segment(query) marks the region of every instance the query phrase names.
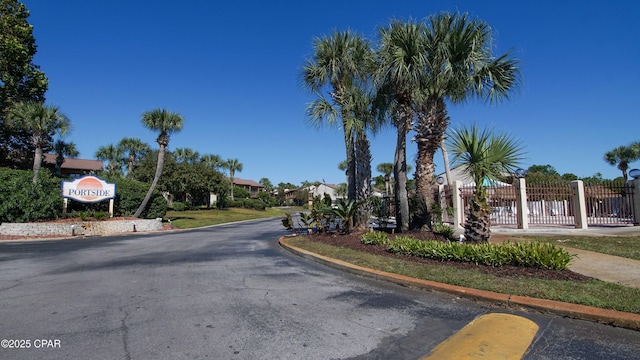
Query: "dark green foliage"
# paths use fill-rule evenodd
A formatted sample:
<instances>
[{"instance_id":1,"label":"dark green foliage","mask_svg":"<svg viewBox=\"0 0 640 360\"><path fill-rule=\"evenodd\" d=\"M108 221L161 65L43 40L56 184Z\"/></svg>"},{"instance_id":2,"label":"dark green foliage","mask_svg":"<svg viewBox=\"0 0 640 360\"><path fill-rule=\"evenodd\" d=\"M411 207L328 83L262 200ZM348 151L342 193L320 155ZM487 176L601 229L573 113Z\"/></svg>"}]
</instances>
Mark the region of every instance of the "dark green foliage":
<instances>
[{"instance_id":1,"label":"dark green foliage","mask_svg":"<svg viewBox=\"0 0 640 360\"><path fill-rule=\"evenodd\" d=\"M32 63L33 58L37 49L33 32L33 28L28 22L29 12L23 4L15 0L0 0L0 166L17 166L28 170L33 162L33 147L29 131L14 129L5 126L5 117L7 110L17 103L27 101L44 102L48 84L48 80L38 66Z\"/></svg>"},{"instance_id":2,"label":"dark green foliage","mask_svg":"<svg viewBox=\"0 0 640 360\"><path fill-rule=\"evenodd\" d=\"M276 199L272 197L269 193L263 191L263 192L258 193L258 199L262 200L266 205L267 207L271 207L275 206L276 202Z\"/></svg>"},{"instance_id":3,"label":"dark green foliage","mask_svg":"<svg viewBox=\"0 0 640 360\"><path fill-rule=\"evenodd\" d=\"M434 223L432 226L432 232L436 234L440 234L444 236L449 240L453 239L455 230L451 227L449 225L438 222L439 223Z\"/></svg>"},{"instance_id":4,"label":"dark green foliage","mask_svg":"<svg viewBox=\"0 0 640 360\"><path fill-rule=\"evenodd\" d=\"M114 216L132 216L140 205L149 187L148 184L138 181L120 178L114 180L116 187L116 196L114 204ZM148 204L141 216L143 218L161 218L166 214L167 208L167 202L159 191L154 191Z\"/></svg>"},{"instance_id":5,"label":"dark green foliage","mask_svg":"<svg viewBox=\"0 0 640 360\"><path fill-rule=\"evenodd\" d=\"M233 191L234 200L235 199L249 199L250 197L250 192L243 188L238 186L234 186Z\"/></svg>"},{"instance_id":6,"label":"dark green foliage","mask_svg":"<svg viewBox=\"0 0 640 360\"><path fill-rule=\"evenodd\" d=\"M184 211L186 210L186 206L184 203L180 202L173 202L172 206L173 210L178 211Z\"/></svg>"},{"instance_id":7,"label":"dark green foliage","mask_svg":"<svg viewBox=\"0 0 640 360\"><path fill-rule=\"evenodd\" d=\"M52 176L48 171L40 172L37 183L32 183L33 172L29 170L16 170L5 168L0 168L0 222L30 222L44 220L52 220L57 218L62 211L61 180Z\"/></svg>"},{"instance_id":8,"label":"dark green foliage","mask_svg":"<svg viewBox=\"0 0 640 360\"><path fill-rule=\"evenodd\" d=\"M267 206L265 203L260 200L254 200L253 203L253 208L256 210L264 211L265 210Z\"/></svg>"}]
</instances>

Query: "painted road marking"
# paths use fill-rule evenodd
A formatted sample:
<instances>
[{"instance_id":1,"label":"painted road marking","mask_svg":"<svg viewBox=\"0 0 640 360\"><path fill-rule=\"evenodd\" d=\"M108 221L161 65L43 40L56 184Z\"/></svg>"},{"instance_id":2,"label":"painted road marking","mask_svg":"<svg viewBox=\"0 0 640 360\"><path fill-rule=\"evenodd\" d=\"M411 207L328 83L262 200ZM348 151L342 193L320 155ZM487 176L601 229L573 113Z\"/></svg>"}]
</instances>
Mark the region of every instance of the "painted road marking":
<instances>
[{"instance_id":1,"label":"painted road marking","mask_svg":"<svg viewBox=\"0 0 640 360\"><path fill-rule=\"evenodd\" d=\"M481 316L472 321L455 334L440 344L428 355L421 360L436 359L503 359L507 360L516 359L520 360L531 343L539 328L533 321L519 316L495 313Z\"/></svg>"}]
</instances>

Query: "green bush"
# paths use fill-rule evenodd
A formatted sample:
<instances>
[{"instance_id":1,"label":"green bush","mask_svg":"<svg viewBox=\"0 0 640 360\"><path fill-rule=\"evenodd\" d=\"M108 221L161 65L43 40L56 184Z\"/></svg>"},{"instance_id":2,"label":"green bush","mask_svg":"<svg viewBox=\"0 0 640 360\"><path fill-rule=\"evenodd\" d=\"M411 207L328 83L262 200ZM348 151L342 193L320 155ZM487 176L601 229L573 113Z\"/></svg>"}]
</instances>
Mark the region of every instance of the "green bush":
<instances>
[{"instance_id":1,"label":"green bush","mask_svg":"<svg viewBox=\"0 0 640 360\"><path fill-rule=\"evenodd\" d=\"M172 204L173 210L178 211L185 211L186 209L186 205L184 203L180 202L173 202L173 206Z\"/></svg>"},{"instance_id":2,"label":"green bush","mask_svg":"<svg viewBox=\"0 0 640 360\"><path fill-rule=\"evenodd\" d=\"M444 236L448 239L453 239L455 230L451 227L445 224L441 223L434 223L432 227L432 232L436 234L440 234Z\"/></svg>"},{"instance_id":3,"label":"green bush","mask_svg":"<svg viewBox=\"0 0 640 360\"><path fill-rule=\"evenodd\" d=\"M229 206L233 208L240 208L244 207L244 204L243 200L234 200L229 202Z\"/></svg>"},{"instance_id":4,"label":"green bush","mask_svg":"<svg viewBox=\"0 0 640 360\"><path fill-rule=\"evenodd\" d=\"M120 178L114 180L116 187L116 197L114 203L114 216L132 216L142 202L149 188L149 184L134 180ZM158 190L154 190L146 209L141 214L141 218L160 218L164 217L167 211L167 201Z\"/></svg>"},{"instance_id":5,"label":"green bush","mask_svg":"<svg viewBox=\"0 0 640 360\"><path fill-rule=\"evenodd\" d=\"M451 261L468 262L491 266L502 266L509 265L556 270L566 270L573 258L567 251L552 244L537 242L524 242L493 244L488 243L476 244L464 244L453 242L423 241L407 237L398 237L388 245L388 250L393 253L428 258L441 261Z\"/></svg>"},{"instance_id":6,"label":"green bush","mask_svg":"<svg viewBox=\"0 0 640 360\"><path fill-rule=\"evenodd\" d=\"M361 238L361 242L366 245L385 245L389 243L388 233L380 231L370 231L364 234L363 234Z\"/></svg>"},{"instance_id":7,"label":"green bush","mask_svg":"<svg viewBox=\"0 0 640 360\"><path fill-rule=\"evenodd\" d=\"M56 219L62 211L61 180L51 175L46 169L40 170L37 183L32 183L33 172L29 170L17 170L6 168L0 168L0 222L28 222L50 220Z\"/></svg>"},{"instance_id":8,"label":"green bush","mask_svg":"<svg viewBox=\"0 0 640 360\"><path fill-rule=\"evenodd\" d=\"M257 210L263 211L266 209L267 205L263 202L260 200L254 200L253 204L253 208Z\"/></svg>"}]
</instances>

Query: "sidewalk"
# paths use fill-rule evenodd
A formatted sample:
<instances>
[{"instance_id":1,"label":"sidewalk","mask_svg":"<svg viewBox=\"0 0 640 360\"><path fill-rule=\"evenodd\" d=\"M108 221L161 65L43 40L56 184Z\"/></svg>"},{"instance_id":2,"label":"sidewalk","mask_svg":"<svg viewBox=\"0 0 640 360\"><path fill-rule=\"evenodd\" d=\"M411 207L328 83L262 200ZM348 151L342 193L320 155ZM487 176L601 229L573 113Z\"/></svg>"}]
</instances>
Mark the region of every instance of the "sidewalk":
<instances>
[{"instance_id":1,"label":"sidewalk","mask_svg":"<svg viewBox=\"0 0 640 360\"><path fill-rule=\"evenodd\" d=\"M640 261L626 258L603 254L595 252L567 247L565 247L569 253L577 255L574 259L569 268L574 272L608 282L611 282L630 287L640 288ZM588 229L578 229L559 227L552 227L530 228L525 230L499 227L492 228L492 232L498 234L547 235L578 235L601 236L640 236L640 226L612 227L601 226L603 227L592 227Z\"/></svg>"}]
</instances>

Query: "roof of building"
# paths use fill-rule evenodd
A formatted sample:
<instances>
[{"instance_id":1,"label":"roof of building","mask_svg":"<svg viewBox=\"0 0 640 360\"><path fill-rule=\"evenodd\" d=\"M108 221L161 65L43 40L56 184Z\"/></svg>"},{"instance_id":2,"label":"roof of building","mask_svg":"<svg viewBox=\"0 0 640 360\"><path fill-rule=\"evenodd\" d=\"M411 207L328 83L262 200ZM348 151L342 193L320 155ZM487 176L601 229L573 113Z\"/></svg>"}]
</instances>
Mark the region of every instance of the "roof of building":
<instances>
[{"instance_id":1,"label":"roof of building","mask_svg":"<svg viewBox=\"0 0 640 360\"><path fill-rule=\"evenodd\" d=\"M235 186L236 185L248 186L255 187L260 187L260 188L264 187L264 186L252 180L247 180L238 178L234 178L233 182Z\"/></svg>"},{"instance_id":2,"label":"roof of building","mask_svg":"<svg viewBox=\"0 0 640 360\"><path fill-rule=\"evenodd\" d=\"M62 169L74 169L81 170L94 171L103 170L103 162L98 160L83 159L73 158L65 158L65 159L61 166ZM43 162L55 165L56 163L56 154L44 154Z\"/></svg>"}]
</instances>

